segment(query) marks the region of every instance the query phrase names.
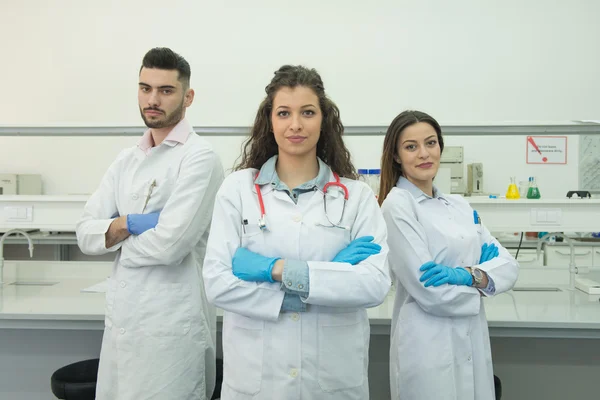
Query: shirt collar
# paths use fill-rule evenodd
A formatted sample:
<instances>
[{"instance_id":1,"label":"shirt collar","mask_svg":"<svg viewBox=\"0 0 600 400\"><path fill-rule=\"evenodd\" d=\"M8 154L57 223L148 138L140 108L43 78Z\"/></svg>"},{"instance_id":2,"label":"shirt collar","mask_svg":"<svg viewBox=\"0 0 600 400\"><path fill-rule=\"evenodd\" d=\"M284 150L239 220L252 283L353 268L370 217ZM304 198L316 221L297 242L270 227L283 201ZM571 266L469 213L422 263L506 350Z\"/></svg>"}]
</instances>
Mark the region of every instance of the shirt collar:
<instances>
[{"instance_id":1,"label":"shirt collar","mask_svg":"<svg viewBox=\"0 0 600 400\"><path fill-rule=\"evenodd\" d=\"M187 141L190 133L193 132L193 127L186 118L184 118L176 125L175 125L164 140L163 143L172 147L178 143L183 144ZM145 153L148 154L149 150L153 147L154 143L151 133L153 130L149 129L145 131L145 132L138 143L138 147Z\"/></svg>"},{"instance_id":2,"label":"shirt collar","mask_svg":"<svg viewBox=\"0 0 600 400\"><path fill-rule=\"evenodd\" d=\"M277 174L276 167L278 156L275 155L263 164L255 181L256 184L261 185L271 184L275 187L279 186L280 180ZM319 173L315 178L293 189L312 189L315 187L323 191L325 185L330 182L331 170L327 164L317 157L319 168Z\"/></svg>"},{"instance_id":3,"label":"shirt collar","mask_svg":"<svg viewBox=\"0 0 600 400\"><path fill-rule=\"evenodd\" d=\"M415 199L419 203L427 199L440 199L447 203L448 202L446 196L442 192L437 189L435 185L433 187L433 197L426 194L420 189L406 178L401 176L398 181L396 187L407 190Z\"/></svg>"}]
</instances>

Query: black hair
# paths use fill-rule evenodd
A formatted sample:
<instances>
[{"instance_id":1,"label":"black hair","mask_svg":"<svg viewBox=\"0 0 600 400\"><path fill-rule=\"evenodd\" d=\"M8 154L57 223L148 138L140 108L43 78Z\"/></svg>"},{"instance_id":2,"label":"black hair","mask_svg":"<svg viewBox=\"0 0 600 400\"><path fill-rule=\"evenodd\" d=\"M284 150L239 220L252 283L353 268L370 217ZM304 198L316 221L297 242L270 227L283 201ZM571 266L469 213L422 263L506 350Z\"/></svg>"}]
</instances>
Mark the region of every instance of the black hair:
<instances>
[{"instance_id":1,"label":"black hair","mask_svg":"<svg viewBox=\"0 0 600 400\"><path fill-rule=\"evenodd\" d=\"M170 49L165 47L159 47L149 50L144 56L140 70L141 73L142 68L153 68L165 70L178 70L178 80L183 83L184 88L189 88L190 83L191 71L189 63L181 56Z\"/></svg>"}]
</instances>

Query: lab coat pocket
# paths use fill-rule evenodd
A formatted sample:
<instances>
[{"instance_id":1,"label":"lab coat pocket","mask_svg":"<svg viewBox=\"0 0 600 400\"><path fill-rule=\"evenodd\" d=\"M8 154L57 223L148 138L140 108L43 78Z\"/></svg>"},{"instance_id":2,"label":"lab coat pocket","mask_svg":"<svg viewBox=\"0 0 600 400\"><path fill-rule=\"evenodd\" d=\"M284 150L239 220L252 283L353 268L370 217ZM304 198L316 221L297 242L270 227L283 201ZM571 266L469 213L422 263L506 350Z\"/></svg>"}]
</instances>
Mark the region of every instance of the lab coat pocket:
<instances>
[{"instance_id":1,"label":"lab coat pocket","mask_svg":"<svg viewBox=\"0 0 600 400\"><path fill-rule=\"evenodd\" d=\"M109 278L107 283L107 287L105 299L105 327L112 330L113 322L113 313L115 298L116 296L117 284L114 280Z\"/></svg>"},{"instance_id":2,"label":"lab coat pocket","mask_svg":"<svg viewBox=\"0 0 600 400\"><path fill-rule=\"evenodd\" d=\"M148 285L141 290L139 303L140 305L140 328L143 333L150 336L171 337L183 336L190 332L192 316L192 292L190 284L180 283L168 283L162 284Z\"/></svg>"},{"instance_id":3,"label":"lab coat pocket","mask_svg":"<svg viewBox=\"0 0 600 400\"><path fill-rule=\"evenodd\" d=\"M481 224L477 224L475 225L476 235L478 239L480 244L483 244L484 242L484 238L483 234L484 232L483 228Z\"/></svg>"},{"instance_id":4,"label":"lab coat pocket","mask_svg":"<svg viewBox=\"0 0 600 400\"><path fill-rule=\"evenodd\" d=\"M453 362L453 353L451 323L451 318L435 316L425 312L415 301L403 305L400 311L397 335L399 339L398 355L400 376L407 380L430 379L432 374L445 375ZM415 354L420 355L415 358Z\"/></svg>"},{"instance_id":5,"label":"lab coat pocket","mask_svg":"<svg viewBox=\"0 0 600 400\"><path fill-rule=\"evenodd\" d=\"M263 357L263 336L264 322L260 320L256 320L232 313L227 313L224 320L223 331L224 384L238 392L250 395L254 395L260 391L262 379Z\"/></svg>"},{"instance_id":6,"label":"lab coat pocket","mask_svg":"<svg viewBox=\"0 0 600 400\"><path fill-rule=\"evenodd\" d=\"M259 228L258 224L246 224L242 230L241 247L248 249L248 250L262 254L261 251L263 249L264 239L264 232Z\"/></svg>"},{"instance_id":7,"label":"lab coat pocket","mask_svg":"<svg viewBox=\"0 0 600 400\"><path fill-rule=\"evenodd\" d=\"M330 261L343 249L347 247L351 240L350 230L336 227L330 227L316 226L319 232L312 237L319 238L318 243L323 244L319 246L312 246L314 247L313 251L319 252L321 254L316 254L312 257L310 259L314 261Z\"/></svg>"},{"instance_id":8,"label":"lab coat pocket","mask_svg":"<svg viewBox=\"0 0 600 400\"><path fill-rule=\"evenodd\" d=\"M368 350L368 337L365 333L364 326L361 322L361 311L356 312L333 314L320 314L318 328L318 383L323 391L330 392L363 386L365 377L365 360Z\"/></svg>"},{"instance_id":9,"label":"lab coat pocket","mask_svg":"<svg viewBox=\"0 0 600 400\"><path fill-rule=\"evenodd\" d=\"M147 205L146 206L143 213L157 212L162 210L173 193L175 186L177 177L171 173L166 173L148 181L141 189L141 194L144 200L143 204Z\"/></svg>"}]
</instances>

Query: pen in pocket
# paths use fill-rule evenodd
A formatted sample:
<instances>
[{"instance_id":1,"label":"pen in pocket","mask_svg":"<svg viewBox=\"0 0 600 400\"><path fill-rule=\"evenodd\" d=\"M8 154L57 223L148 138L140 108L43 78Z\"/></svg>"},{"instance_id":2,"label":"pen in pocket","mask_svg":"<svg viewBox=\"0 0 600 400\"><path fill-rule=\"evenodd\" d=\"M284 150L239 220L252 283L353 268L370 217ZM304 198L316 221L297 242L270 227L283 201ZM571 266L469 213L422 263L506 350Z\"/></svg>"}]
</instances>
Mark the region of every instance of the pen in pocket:
<instances>
[{"instance_id":1,"label":"pen in pocket","mask_svg":"<svg viewBox=\"0 0 600 400\"><path fill-rule=\"evenodd\" d=\"M154 178L151 183L145 201L142 211L142 215L143 214L146 208L149 201L154 187L156 187L156 181Z\"/></svg>"},{"instance_id":2,"label":"pen in pocket","mask_svg":"<svg viewBox=\"0 0 600 400\"><path fill-rule=\"evenodd\" d=\"M481 220L476 210L473 210L474 224L481 224Z\"/></svg>"}]
</instances>

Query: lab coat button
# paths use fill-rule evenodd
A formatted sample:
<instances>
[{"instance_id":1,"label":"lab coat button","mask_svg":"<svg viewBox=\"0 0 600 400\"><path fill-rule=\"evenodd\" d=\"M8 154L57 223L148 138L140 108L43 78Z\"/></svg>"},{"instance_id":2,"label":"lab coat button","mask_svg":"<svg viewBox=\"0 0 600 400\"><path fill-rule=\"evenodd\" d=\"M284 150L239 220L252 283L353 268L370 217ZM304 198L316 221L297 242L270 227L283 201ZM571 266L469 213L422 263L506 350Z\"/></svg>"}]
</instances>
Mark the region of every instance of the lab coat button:
<instances>
[{"instance_id":1,"label":"lab coat button","mask_svg":"<svg viewBox=\"0 0 600 400\"><path fill-rule=\"evenodd\" d=\"M120 284L121 287L124 288L125 288L127 284L126 283L125 281L121 281Z\"/></svg>"},{"instance_id":2,"label":"lab coat button","mask_svg":"<svg viewBox=\"0 0 600 400\"><path fill-rule=\"evenodd\" d=\"M472 358L470 355L468 358L468 361L471 361L472 359Z\"/></svg>"},{"instance_id":3,"label":"lab coat button","mask_svg":"<svg viewBox=\"0 0 600 400\"><path fill-rule=\"evenodd\" d=\"M298 321L299 319L299 315L298 313L294 313L291 315L291 319L294 321Z\"/></svg>"},{"instance_id":4,"label":"lab coat button","mask_svg":"<svg viewBox=\"0 0 600 400\"><path fill-rule=\"evenodd\" d=\"M300 222L302 221L302 217L300 215L296 215L292 218L294 222Z\"/></svg>"},{"instance_id":5,"label":"lab coat button","mask_svg":"<svg viewBox=\"0 0 600 400\"><path fill-rule=\"evenodd\" d=\"M298 289L303 289L303 285L301 284L299 284L298 287Z\"/></svg>"},{"instance_id":6,"label":"lab coat button","mask_svg":"<svg viewBox=\"0 0 600 400\"><path fill-rule=\"evenodd\" d=\"M288 287L291 287L292 286L292 282L290 281L289 281L286 283Z\"/></svg>"},{"instance_id":7,"label":"lab coat button","mask_svg":"<svg viewBox=\"0 0 600 400\"><path fill-rule=\"evenodd\" d=\"M138 199L138 195L136 194L132 194L131 198L133 199L131 200L136 200Z\"/></svg>"},{"instance_id":8,"label":"lab coat button","mask_svg":"<svg viewBox=\"0 0 600 400\"><path fill-rule=\"evenodd\" d=\"M297 369L291 369L289 374L292 378L296 378L298 376L298 372Z\"/></svg>"},{"instance_id":9,"label":"lab coat button","mask_svg":"<svg viewBox=\"0 0 600 400\"><path fill-rule=\"evenodd\" d=\"M119 334L124 334L126 330L123 328L121 328L119 332L121 333Z\"/></svg>"}]
</instances>

